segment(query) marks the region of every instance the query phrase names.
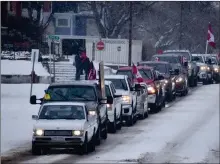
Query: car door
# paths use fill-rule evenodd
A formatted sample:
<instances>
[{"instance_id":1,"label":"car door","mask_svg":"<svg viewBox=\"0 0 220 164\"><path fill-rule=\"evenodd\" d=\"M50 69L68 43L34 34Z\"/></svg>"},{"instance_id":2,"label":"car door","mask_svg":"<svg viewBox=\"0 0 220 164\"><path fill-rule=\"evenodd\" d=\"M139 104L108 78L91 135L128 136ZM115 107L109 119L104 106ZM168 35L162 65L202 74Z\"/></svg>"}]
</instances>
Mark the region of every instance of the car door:
<instances>
[{"instance_id":1,"label":"car door","mask_svg":"<svg viewBox=\"0 0 220 164\"><path fill-rule=\"evenodd\" d=\"M116 93L116 91L114 87L113 83L110 84L110 89L112 93L114 101L114 105L116 109L116 115L118 119L121 113L121 97L119 97L115 98L114 96Z\"/></svg>"}]
</instances>

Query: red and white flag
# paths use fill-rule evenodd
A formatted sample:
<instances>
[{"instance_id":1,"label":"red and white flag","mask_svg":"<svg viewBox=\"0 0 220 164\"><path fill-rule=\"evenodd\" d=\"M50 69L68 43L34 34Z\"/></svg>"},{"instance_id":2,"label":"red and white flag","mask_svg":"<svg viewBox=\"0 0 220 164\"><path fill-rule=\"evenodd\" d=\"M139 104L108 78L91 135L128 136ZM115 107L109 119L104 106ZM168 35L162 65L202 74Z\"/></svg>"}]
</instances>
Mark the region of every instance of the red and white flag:
<instances>
[{"instance_id":1,"label":"red and white flag","mask_svg":"<svg viewBox=\"0 0 220 164\"><path fill-rule=\"evenodd\" d=\"M216 48L216 44L214 40L214 36L211 26L210 22L208 28L208 33L207 40L208 44L214 48Z\"/></svg>"},{"instance_id":2,"label":"red and white flag","mask_svg":"<svg viewBox=\"0 0 220 164\"><path fill-rule=\"evenodd\" d=\"M140 73L135 65L133 63L132 70L133 75L134 74L137 81L139 83L143 82L143 79Z\"/></svg>"}]
</instances>

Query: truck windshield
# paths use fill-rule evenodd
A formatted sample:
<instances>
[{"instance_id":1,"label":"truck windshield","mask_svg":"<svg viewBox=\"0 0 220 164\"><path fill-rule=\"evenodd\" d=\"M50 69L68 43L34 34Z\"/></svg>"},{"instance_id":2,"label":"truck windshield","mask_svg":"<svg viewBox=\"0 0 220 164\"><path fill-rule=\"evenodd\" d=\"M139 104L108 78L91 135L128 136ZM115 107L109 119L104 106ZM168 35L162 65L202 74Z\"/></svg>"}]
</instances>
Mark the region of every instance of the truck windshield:
<instances>
[{"instance_id":1,"label":"truck windshield","mask_svg":"<svg viewBox=\"0 0 220 164\"><path fill-rule=\"evenodd\" d=\"M162 73L167 73L166 65L165 64L151 63L145 63L146 66L152 67L156 69L158 71ZM145 70L145 72L146 72L146 71Z\"/></svg>"},{"instance_id":2,"label":"truck windshield","mask_svg":"<svg viewBox=\"0 0 220 164\"><path fill-rule=\"evenodd\" d=\"M188 52L164 52L164 54L169 54L179 56L183 56L189 61L190 60L190 56Z\"/></svg>"},{"instance_id":3,"label":"truck windshield","mask_svg":"<svg viewBox=\"0 0 220 164\"><path fill-rule=\"evenodd\" d=\"M116 91L117 89L126 90L127 92L128 88L127 84L125 80L126 79L106 79L106 80L110 81L114 84Z\"/></svg>"},{"instance_id":4,"label":"truck windshield","mask_svg":"<svg viewBox=\"0 0 220 164\"><path fill-rule=\"evenodd\" d=\"M177 63L179 63L178 57L168 56L153 56L152 59L154 61L158 61L156 60L163 61L176 64Z\"/></svg>"},{"instance_id":5,"label":"truck windshield","mask_svg":"<svg viewBox=\"0 0 220 164\"><path fill-rule=\"evenodd\" d=\"M132 70L118 70L116 74L121 75L126 75L129 77L127 78L133 79L134 77L133 73L132 75Z\"/></svg>"},{"instance_id":6,"label":"truck windshield","mask_svg":"<svg viewBox=\"0 0 220 164\"><path fill-rule=\"evenodd\" d=\"M53 86L48 88L47 92L50 96L50 100L48 101L96 101L97 98L96 93L94 87L90 86L76 85L69 85L67 86Z\"/></svg>"},{"instance_id":7,"label":"truck windshield","mask_svg":"<svg viewBox=\"0 0 220 164\"><path fill-rule=\"evenodd\" d=\"M76 119L80 120L85 119L85 115L83 106L69 105L45 105L40 112L39 117L39 119L69 119L71 120Z\"/></svg>"},{"instance_id":8,"label":"truck windshield","mask_svg":"<svg viewBox=\"0 0 220 164\"><path fill-rule=\"evenodd\" d=\"M192 60L195 61L196 57L198 60L196 62L204 63L202 56L192 56Z\"/></svg>"}]
</instances>

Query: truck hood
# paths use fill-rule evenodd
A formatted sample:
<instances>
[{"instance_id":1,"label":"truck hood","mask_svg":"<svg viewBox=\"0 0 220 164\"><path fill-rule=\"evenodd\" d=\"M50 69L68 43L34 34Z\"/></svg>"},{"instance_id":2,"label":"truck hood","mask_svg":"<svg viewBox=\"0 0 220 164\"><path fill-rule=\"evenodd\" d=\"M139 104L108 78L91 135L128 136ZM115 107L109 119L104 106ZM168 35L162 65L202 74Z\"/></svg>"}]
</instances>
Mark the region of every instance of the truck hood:
<instances>
[{"instance_id":1,"label":"truck hood","mask_svg":"<svg viewBox=\"0 0 220 164\"><path fill-rule=\"evenodd\" d=\"M117 89L116 92L117 95L123 95L121 96L125 95L129 95L131 93L128 91Z\"/></svg>"},{"instance_id":2,"label":"truck hood","mask_svg":"<svg viewBox=\"0 0 220 164\"><path fill-rule=\"evenodd\" d=\"M34 125L34 129L52 130L82 130L84 129L84 125L86 121L85 119L83 120L63 120L59 119L61 120L37 120L35 124Z\"/></svg>"}]
</instances>

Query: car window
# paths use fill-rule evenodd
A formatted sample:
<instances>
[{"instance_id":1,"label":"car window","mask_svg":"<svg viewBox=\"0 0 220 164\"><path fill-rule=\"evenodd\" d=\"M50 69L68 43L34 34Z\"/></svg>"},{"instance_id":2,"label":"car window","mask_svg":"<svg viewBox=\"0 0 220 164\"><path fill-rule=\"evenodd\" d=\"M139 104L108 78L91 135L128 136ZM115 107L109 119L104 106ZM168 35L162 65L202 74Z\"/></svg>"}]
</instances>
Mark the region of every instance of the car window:
<instances>
[{"instance_id":1,"label":"car window","mask_svg":"<svg viewBox=\"0 0 220 164\"><path fill-rule=\"evenodd\" d=\"M174 56L153 56L152 59L154 61L163 61L176 64L176 63L180 63L177 55L176 57Z\"/></svg>"},{"instance_id":2,"label":"car window","mask_svg":"<svg viewBox=\"0 0 220 164\"><path fill-rule=\"evenodd\" d=\"M105 80L111 81L114 85L116 90L119 89L126 90L127 92L128 88L127 84L125 80L126 79L107 79Z\"/></svg>"},{"instance_id":3,"label":"car window","mask_svg":"<svg viewBox=\"0 0 220 164\"><path fill-rule=\"evenodd\" d=\"M92 101L96 100L96 93L94 89L94 87L89 86L73 85L71 86L57 86L49 87L47 91L47 92L50 96L50 101L59 101L80 100Z\"/></svg>"},{"instance_id":4,"label":"car window","mask_svg":"<svg viewBox=\"0 0 220 164\"><path fill-rule=\"evenodd\" d=\"M114 95L116 92L114 85L111 83L110 85L111 87L111 89Z\"/></svg>"},{"instance_id":5,"label":"car window","mask_svg":"<svg viewBox=\"0 0 220 164\"><path fill-rule=\"evenodd\" d=\"M71 105L47 105L43 107L39 114L39 119L71 119L85 119L85 115L83 106Z\"/></svg>"},{"instance_id":6,"label":"car window","mask_svg":"<svg viewBox=\"0 0 220 164\"><path fill-rule=\"evenodd\" d=\"M130 78L133 79L134 77L133 73L132 75L132 70L118 70L116 74L121 75L126 75Z\"/></svg>"},{"instance_id":7,"label":"car window","mask_svg":"<svg viewBox=\"0 0 220 164\"><path fill-rule=\"evenodd\" d=\"M203 63L204 62L202 56L192 56L192 60L195 60L197 58L199 59L195 62L199 62Z\"/></svg>"},{"instance_id":8,"label":"car window","mask_svg":"<svg viewBox=\"0 0 220 164\"><path fill-rule=\"evenodd\" d=\"M152 79L152 74L150 69L139 69L139 71L141 75L144 79Z\"/></svg>"},{"instance_id":9,"label":"car window","mask_svg":"<svg viewBox=\"0 0 220 164\"><path fill-rule=\"evenodd\" d=\"M105 89L106 97L108 97L112 96L109 86L110 85L105 85Z\"/></svg>"},{"instance_id":10,"label":"car window","mask_svg":"<svg viewBox=\"0 0 220 164\"><path fill-rule=\"evenodd\" d=\"M166 64L156 63L147 63L147 67L148 66L156 68L154 69L162 73L167 73ZM151 74L150 70L149 69L149 74ZM145 72L146 72L146 71L145 70Z\"/></svg>"}]
</instances>

